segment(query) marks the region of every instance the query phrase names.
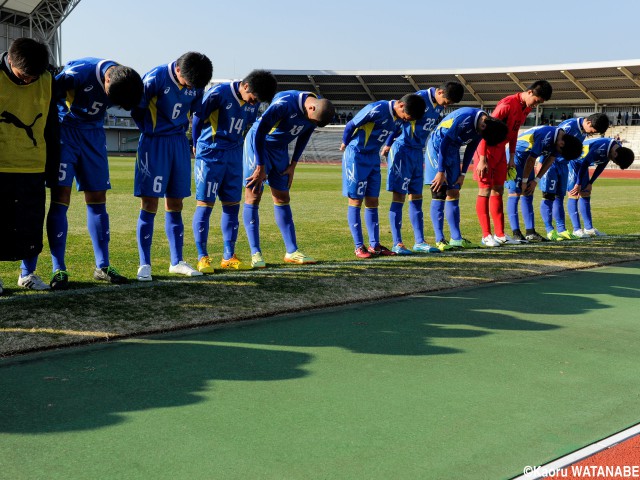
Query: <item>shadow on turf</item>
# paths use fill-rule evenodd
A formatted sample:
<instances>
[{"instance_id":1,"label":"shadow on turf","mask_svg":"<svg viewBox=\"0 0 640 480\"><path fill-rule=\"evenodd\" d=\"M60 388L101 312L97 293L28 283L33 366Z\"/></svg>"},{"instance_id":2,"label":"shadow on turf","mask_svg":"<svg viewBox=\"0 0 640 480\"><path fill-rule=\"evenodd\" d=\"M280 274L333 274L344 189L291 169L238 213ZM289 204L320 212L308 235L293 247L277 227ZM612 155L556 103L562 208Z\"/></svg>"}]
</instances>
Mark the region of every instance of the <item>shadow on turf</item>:
<instances>
[{"instance_id":1,"label":"shadow on turf","mask_svg":"<svg viewBox=\"0 0 640 480\"><path fill-rule=\"evenodd\" d=\"M425 294L376 304L361 304L339 309L284 317L280 321L227 329L160 337L154 340L103 346L11 361L0 366L0 433L41 433L93 429L126 422L126 412L190 405L205 400L198 392L216 388L215 380L258 382L301 378L309 374L304 367L314 358L311 354L287 351L285 347L339 347L356 353L384 355L418 355L427 358L432 355L463 354L464 350L446 346L446 339L472 339L497 334L501 331L551 331L561 327L552 323L552 316L571 316L579 323L581 314L593 310L606 310L608 305L591 296L603 294L618 297L637 298L637 276L595 270L561 274L536 282L525 281L430 295ZM522 314L535 319L538 314L548 315L547 322L523 319Z\"/></svg>"}]
</instances>

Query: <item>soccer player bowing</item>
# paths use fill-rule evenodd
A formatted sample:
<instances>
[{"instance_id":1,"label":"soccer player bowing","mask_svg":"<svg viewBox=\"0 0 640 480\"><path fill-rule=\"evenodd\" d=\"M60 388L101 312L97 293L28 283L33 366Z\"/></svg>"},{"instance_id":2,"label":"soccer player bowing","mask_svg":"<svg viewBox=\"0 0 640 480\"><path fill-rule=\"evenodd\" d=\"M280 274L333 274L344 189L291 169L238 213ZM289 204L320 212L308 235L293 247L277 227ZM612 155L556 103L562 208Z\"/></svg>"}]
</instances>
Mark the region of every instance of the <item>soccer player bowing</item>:
<instances>
[{"instance_id":1,"label":"soccer player bowing","mask_svg":"<svg viewBox=\"0 0 640 480\"><path fill-rule=\"evenodd\" d=\"M343 158L343 196L348 197L348 211L347 218L355 246L355 255L359 258L369 258L380 255L395 255L396 253L381 245L379 235L379 217L378 210L381 182L380 159L380 150L384 146L388 136L399 131L404 122L420 120L425 113L426 103L423 97L416 94L409 94L396 101L377 101L366 106L346 125L340 150L344 151ZM361 207L364 200L365 207L365 218L369 239L369 247L365 248L361 220Z\"/></svg>"},{"instance_id":2,"label":"soccer player bowing","mask_svg":"<svg viewBox=\"0 0 640 480\"><path fill-rule=\"evenodd\" d=\"M191 150L186 134L189 126L190 114L201 108L204 88L212 77L213 68L210 59L202 53L187 52L175 61L154 68L143 77L144 95L141 103L131 113L141 132L136 161L134 184L134 195L141 198L141 208L137 228L137 236L140 265L136 276L139 281L152 281L151 266L151 250L155 218L160 198L164 198L165 216L165 228L170 250L170 273L192 276L203 275L183 260L183 245L184 225L182 217L183 199L191 195Z\"/></svg>"},{"instance_id":3,"label":"soccer player bowing","mask_svg":"<svg viewBox=\"0 0 640 480\"><path fill-rule=\"evenodd\" d=\"M479 142L482 138L488 146L497 145L507 137L507 127L505 123L490 116L481 109L465 107L457 110L446 116L435 129L427 141L425 168L425 184L430 186L432 197L430 213L436 240L436 247L442 251L454 248L476 248L480 246L464 238L460 230L460 209L459 205L460 191L465 180L465 176ZM451 239L448 243L444 235L444 222L445 216L450 229ZM461 165L460 156L460 148L466 146Z\"/></svg>"},{"instance_id":4,"label":"soccer player bowing","mask_svg":"<svg viewBox=\"0 0 640 480\"><path fill-rule=\"evenodd\" d=\"M326 126L334 118L335 110L331 102L310 92L290 90L278 93L262 116L253 124L244 141L243 165L243 173L245 189L245 202L243 212L243 220L251 251L253 268L265 268L266 265L261 251L259 228L259 206L263 192L265 179L270 188L274 206L274 217L284 240L286 252L284 258L285 262L297 264L316 264L316 259L301 252L298 248L290 201L290 192L297 164L315 128ZM295 141L295 148L290 159L288 145Z\"/></svg>"},{"instance_id":5,"label":"soccer player bowing","mask_svg":"<svg viewBox=\"0 0 640 480\"><path fill-rule=\"evenodd\" d=\"M518 210L518 202L522 197L522 207L525 226L525 240L535 242L548 241L548 239L536 232L533 203L533 194L539 181L553 163L557 155L561 155L567 161L577 158L582 150L582 144L580 140L556 126L539 126L528 130L519 136L516 146L515 164L516 174L515 178L506 182L506 186L509 191L510 199L515 197L518 201L509 201L508 206L509 221L512 230L516 232L520 230ZM535 162L538 157L541 164L537 172L534 171Z\"/></svg>"}]
</instances>

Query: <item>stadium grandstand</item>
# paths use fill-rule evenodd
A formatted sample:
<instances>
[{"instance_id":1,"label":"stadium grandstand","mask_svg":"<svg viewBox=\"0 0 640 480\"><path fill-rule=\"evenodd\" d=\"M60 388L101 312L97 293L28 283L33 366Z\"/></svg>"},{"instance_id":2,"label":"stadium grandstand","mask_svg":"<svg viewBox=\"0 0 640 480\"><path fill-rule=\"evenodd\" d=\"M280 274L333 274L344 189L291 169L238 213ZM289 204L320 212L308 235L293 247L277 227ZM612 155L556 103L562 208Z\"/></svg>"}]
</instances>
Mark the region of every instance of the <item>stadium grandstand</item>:
<instances>
[{"instance_id":1,"label":"stadium grandstand","mask_svg":"<svg viewBox=\"0 0 640 480\"><path fill-rule=\"evenodd\" d=\"M334 124L315 132L302 159L308 161L340 161L341 155L338 149L344 124L363 106L376 100L395 99L418 90L439 85L447 81L458 81L465 86L465 95L458 106L471 106L483 108L490 112L500 99L519 90L523 90L535 80L544 79L550 82L554 89L552 100L537 108L527 120L526 127L545 123L558 124L563 117L582 116L595 112L604 112L609 116L612 126L606 136L618 136L636 152L640 152L640 60L627 60L574 64L525 66L521 67L399 71L274 70L281 90L297 89L316 92L333 102L338 112ZM61 25L81 0L0 0L0 51L5 51L13 39L23 36L35 38L47 44L54 62L59 67L62 63ZM109 109L106 120L108 150L113 153L133 152L136 148L139 131L127 112L117 109ZM631 168L640 168L640 159Z\"/></svg>"}]
</instances>

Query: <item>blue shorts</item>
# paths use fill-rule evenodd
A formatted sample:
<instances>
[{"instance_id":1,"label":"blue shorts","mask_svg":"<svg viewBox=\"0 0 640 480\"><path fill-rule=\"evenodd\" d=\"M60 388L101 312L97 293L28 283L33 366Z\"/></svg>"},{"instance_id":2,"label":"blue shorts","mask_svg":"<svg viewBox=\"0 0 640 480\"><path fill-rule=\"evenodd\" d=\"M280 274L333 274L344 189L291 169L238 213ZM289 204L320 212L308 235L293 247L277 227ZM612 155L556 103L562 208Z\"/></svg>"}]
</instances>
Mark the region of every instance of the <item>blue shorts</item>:
<instances>
[{"instance_id":1,"label":"blue shorts","mask_svg":"<svg viewBox=\"0 0 640 480\"><path fill-rule=\"evenodd\" d=\"M196 189L196 200L214 204L217 196L223 202L235 203L241 201L243 184L242 169L242 149L238 148L226 150L197 149L194 170Z\"/></svg>"},{"instance_id":2,"label":"blue shorts","mask_svg":"<svg viewBox=\"0 0 640 480\"><path fill-rule=\"evenodd\" d=\"M290 164L289 152L287 147L276 147L268 145L265 143L263 159L267 177L266 184L275 190L285 191L289 191L289 175L282 175L282 172L286 170ZM252 175L257 165L255 158L255 135L256 129L251 128L244 141L243 156L243 186L246 186L246 179Z\"/></svg>"},{"instance_id":3,"label":"blue shorts","mask_svg":"<svg viewBox=\"0 0 640 480\"><path fill-rule=\"evenodd\" d=\"M343 196L353 199L361 200L365 197L378 198L381 186L380 157L378 151L370 153L357 152L355 148L351 145L347 145L343 155Z\"/></svg>"},{"instance_id":4,"label":"blue shorts","mask_svg":"<svg viewBox=\"0 0 640 480\"><path fill-rule=\"evenodd\" d=\"M191 165L190 148L186 136L182 134L161 136L147 136L142 134L139 142L134 179L134 195L138 197L154 197L185 198L191 196Z\"/></svg>"},{"instance_id":5,"label":"blue shorts","mask_svg":"<svg viewBox=\"0 0 640 480\"><path fill-rule=\"evenodd\" d=\"M406 146L395 142L391 148L388 159L388 176L386 190L401 194L422 194L424 181L424 158L422 149L412 148Z\"/></svg>"},{"instance_id":6,"label":"blue shorts","mask_svg":"<svg viewBox=\"0 0 640 480\"><path fill-rule=\"evenodd\" d=\"M581 164L572 160L569 162L568 173L567 191L571 190L578 184L586 186L589 182L590 176L588 169L580 175L579 171L580 171Z\"/></svg>"},{"instance_id":7,"label":"blue shorts","mask_svg":"<svg viewBox=\"0 0 640 480\"><path fill-rule=\"evenodd\" d=\"M103 128L79 129L64 125L60 129L60 165L57 186L66 187L71 187L75 177L78 191L105 191L111 189L106 143L106 136Z\"/></svg>"},{"instance_id":8,"label":"blue shorts","mask_svg":"<svg viewBox=\"0 0 640 480\"><path fill-rule=\"evenodd\" d=\"M459 190L461 186L455 183L460 175L461 171L459 147L451 147L448 151L444 152L444 171L448 190ZM428 141L425 157L425 162L424 185L430 185L433 181L438 172L438 154L433 147L432 143Z\"/></svg>"},{"instance_id":9,"label":"blue shorts","mask_svg":"<svg viewBox=\"0 0 640 480\"><path fill-rule=\"evenodd\" d=\"M560 163L555 161L540 180L540 190L545 193L551 193L561 197L565 196L567 190L568 178L568 164L565 162Z\"/></svg>"},{"instance_id":10,"label":"blue shorts","mask_svg":"<svg viewBox=\"0 0 640 480\"><path fill-rule=\"evenodd\" d=\"M505 182L505 186L510 193L515 194L522 194L522 177L527 158L521 160L517 155L514 160L516 171L516 178L513 180L508 180ZM532 181L535 175L535 170L533 167L528 177L528 181Z\"/></svg>"}]
</instances>

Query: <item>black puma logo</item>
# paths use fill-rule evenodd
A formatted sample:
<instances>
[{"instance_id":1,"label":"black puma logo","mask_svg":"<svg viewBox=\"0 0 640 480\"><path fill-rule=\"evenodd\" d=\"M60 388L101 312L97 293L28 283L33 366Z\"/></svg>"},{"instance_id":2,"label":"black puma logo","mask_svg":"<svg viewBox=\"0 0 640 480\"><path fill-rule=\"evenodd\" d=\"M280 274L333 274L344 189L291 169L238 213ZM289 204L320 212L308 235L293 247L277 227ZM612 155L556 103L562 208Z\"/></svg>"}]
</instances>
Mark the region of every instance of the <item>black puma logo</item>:
<instances>
[{"instance_id":1,"label":"black puma logo","mask_svg":"<svg viewBox=\"0 0 640 480\"><path fill-rule=\"evenodd\" d=\"M16 128L24 129L28 137L32 140L34 147L37 147L37 142L34 137L32 128L40 117L42 117L42 113L37 114L33 122L29 125L24 124L21 120L11 113L4 110L0 116L0 123L6 123L13 124Z\"/></svg>"}]
</instances>

